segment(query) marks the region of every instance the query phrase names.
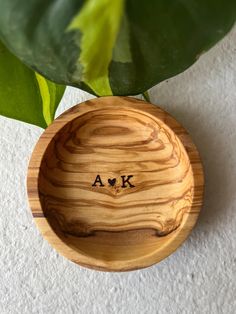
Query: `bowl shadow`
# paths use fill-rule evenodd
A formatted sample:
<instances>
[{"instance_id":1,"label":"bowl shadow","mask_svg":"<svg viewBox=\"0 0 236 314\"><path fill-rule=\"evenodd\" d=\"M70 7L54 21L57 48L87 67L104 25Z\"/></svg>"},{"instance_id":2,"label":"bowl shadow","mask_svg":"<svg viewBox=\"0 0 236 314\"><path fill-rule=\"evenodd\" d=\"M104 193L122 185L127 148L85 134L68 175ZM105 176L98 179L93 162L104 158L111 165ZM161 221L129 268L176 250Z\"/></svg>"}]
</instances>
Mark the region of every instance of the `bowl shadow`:
<instances>
[{"instance_id":1,"label":"bowl shadow","mask_svg":"<svg viewBox=\"0 0 236 314\"><path fill-rule=\"evenodd\" d=\"M207 124L208 117L211 113L209 107L209 112L203 111L199 114L198 108L194 107L185 108L176 107L172 110L168 110L183 126L188 131L200 154L203 165L205 182L203 207L200 213L196 229L202 228L202 227L207 225L209 229L215 229L219 223L227 219L227 211L232 203L234 195L234 189L231 182L232 172L232 165L229 161L229 155L231 151L230 139L226 140L227 135L232 127L229 122L224 127L224 132L222 132L222 125L216 126L214 128ZM197 119L193 118L198 115Z\"/></svg>"}]
</instances>

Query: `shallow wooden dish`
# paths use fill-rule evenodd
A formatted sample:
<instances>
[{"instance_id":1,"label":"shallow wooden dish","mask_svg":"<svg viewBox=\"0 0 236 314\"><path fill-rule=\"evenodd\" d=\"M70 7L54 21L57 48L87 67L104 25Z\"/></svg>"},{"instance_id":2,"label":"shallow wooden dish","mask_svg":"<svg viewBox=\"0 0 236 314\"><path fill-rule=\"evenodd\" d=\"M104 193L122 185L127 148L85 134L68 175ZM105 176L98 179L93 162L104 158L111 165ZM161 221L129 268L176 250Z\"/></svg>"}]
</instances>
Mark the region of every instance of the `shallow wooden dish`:
<instances>
[{"instance_id":1,"label":"shallow wooden dish","mask_svg":"<svg viewBox=\"0 0 236 314\"><path fill-rule=\"evenodd\" d=\"M167 113L158 107L136 99L121 97L104 97L88 101L78 105L63 114L50 125L41 136L33 152L28 171L28 195L33 215L40 231L56 250L75 263L92 268L110 271L125 271L146 267L158 262L173 252L186 238L195 224L202 204L203 186L203 174L198 152L184 128Z\"/></svg>"}]
</instances>

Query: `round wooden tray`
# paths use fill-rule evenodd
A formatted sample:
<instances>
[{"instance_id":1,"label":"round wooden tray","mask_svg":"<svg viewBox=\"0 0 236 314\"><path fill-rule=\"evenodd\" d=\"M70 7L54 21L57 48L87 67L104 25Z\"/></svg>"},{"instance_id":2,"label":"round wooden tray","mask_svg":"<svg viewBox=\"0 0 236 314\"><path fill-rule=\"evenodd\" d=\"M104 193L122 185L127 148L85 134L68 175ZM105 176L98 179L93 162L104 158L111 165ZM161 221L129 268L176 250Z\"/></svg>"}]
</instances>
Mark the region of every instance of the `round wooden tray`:
<instances>
[{"instance_id":1,"label":"round wooden tray","mask_svg":"<svg viewBox=\"0 0 236 314\"><path fill-rule=\"evenodd\" d=\"M41 136L33 152L28 171L28 195L33 215L40 231L56 250L75 263L92 268L109 271L126 271L146 267L158 262L173 252L186 238L195 224L202 204L203 190L203 173L199 155L191 139L183 127L168 114L158 107L133 98L123 97L102 97L79 104L63 114L50 125Z\"/></svg>"}]
</instances>

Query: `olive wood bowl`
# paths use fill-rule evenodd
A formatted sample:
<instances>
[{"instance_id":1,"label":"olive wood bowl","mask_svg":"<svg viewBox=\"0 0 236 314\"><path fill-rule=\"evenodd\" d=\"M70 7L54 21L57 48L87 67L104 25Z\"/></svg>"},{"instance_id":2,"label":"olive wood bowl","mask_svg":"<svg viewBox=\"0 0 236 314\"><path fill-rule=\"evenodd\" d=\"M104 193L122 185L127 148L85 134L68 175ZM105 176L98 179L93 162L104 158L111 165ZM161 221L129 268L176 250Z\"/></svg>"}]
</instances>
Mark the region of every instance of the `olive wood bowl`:
<instances>
[{"instance_id":1,"label":"olive wood bowl","mask_svg":"<svg viewBox=\"0 0 236 314\"><path fill-rule=\"evenodd\" d=\"M100 97L77 105L60 116L44 131L35 148L30 161L27 180L29 201L35 221L42 234L57 251L75 263L94 269L110 271L125 271L144 268L160 261L176 250L181 243L186 239L197 220L202 203L203 193L203 171L198 152L186 130L167 113L157 106L133 98L123 97Z\"/></svg>"}]
</instances>

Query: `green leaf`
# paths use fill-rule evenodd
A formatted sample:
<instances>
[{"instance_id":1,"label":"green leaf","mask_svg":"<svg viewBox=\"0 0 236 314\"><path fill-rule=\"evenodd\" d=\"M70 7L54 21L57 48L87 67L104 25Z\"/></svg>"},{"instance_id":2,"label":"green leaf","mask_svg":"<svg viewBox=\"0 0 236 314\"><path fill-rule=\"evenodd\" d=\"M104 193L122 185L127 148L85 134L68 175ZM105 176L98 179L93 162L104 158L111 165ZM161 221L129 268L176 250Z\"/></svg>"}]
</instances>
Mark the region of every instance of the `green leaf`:
<instances>
[{"instance_id":1,"label":"green leaf","mask_svg":"<svg viewBox=\"0 0 236 314\"><path fill-rule=\"evenodd\" d=\"M75 86L97 95L132 95L142 93L156 84L185 70L195 62L201 54L209 49L223 37L232 27L236 19L236 0L145 0L115 0L30 0L26 2L19 0L0 0L0 37L10 50L29 66L49 79L58 83Z\"/></svg>"},{"instance_id":2,"label":"green leaf","mask_svg":"<svg viewBox=\"0 0 236 314\"><path fill-rule=\"evenodd\" d=\"M53 121L55 111L64 92L65 87L58 85L47 80L37 73L28 68L23 64L13 55L8 51L4 45L0 42L0 114L7 117L12 118L33 124L45 128Z\"/></svg>"}]
</instances>

